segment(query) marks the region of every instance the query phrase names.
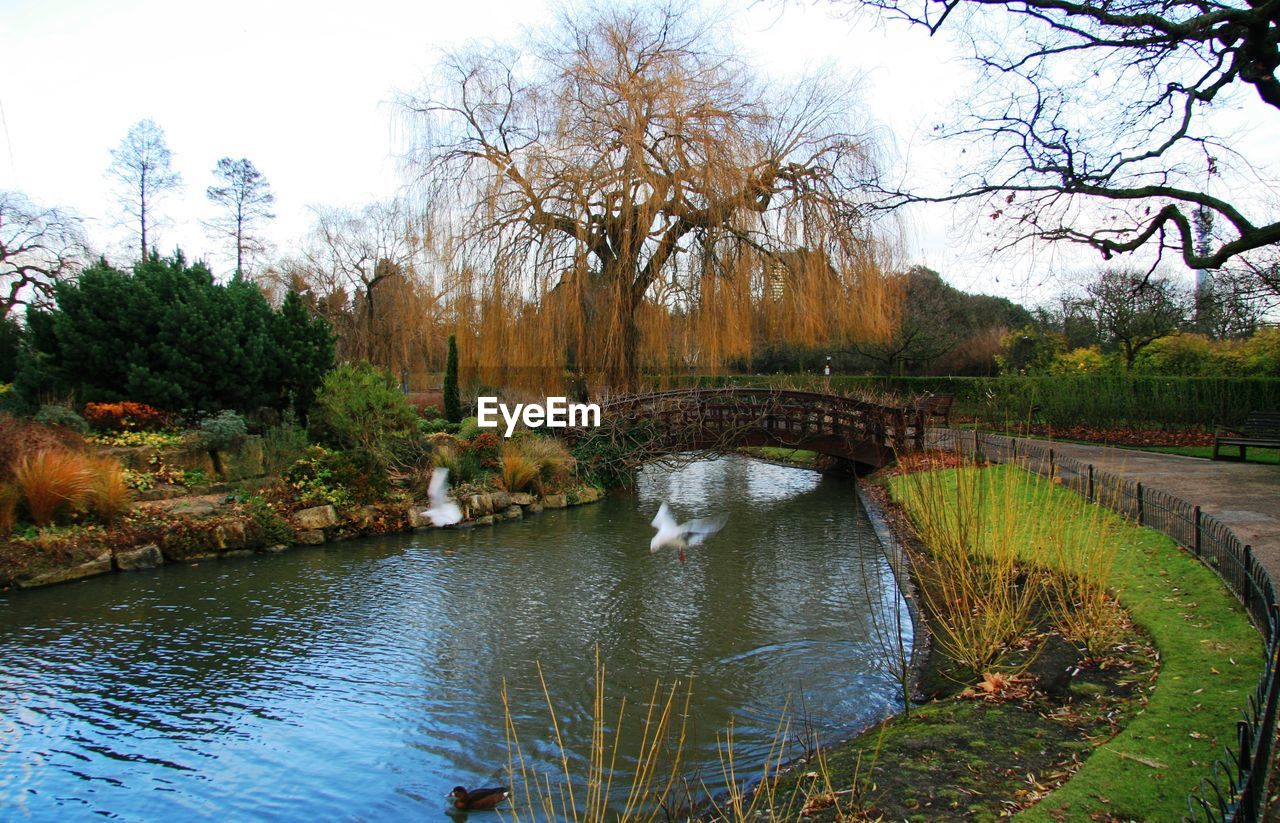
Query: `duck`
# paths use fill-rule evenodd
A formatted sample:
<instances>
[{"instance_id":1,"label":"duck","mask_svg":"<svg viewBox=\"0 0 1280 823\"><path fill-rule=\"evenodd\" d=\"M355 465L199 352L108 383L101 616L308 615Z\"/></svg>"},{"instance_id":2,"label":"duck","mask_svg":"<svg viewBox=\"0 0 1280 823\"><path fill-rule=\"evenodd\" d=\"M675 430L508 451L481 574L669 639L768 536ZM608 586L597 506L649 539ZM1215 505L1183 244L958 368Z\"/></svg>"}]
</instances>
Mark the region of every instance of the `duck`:
<instances>
[{"instance_id":1,"label":"duck","mask_svg":"<svg viewBox=\"0 0 1280 823\"><path fill-rule=\"evenodd\" d=\"M504 800L508 798L510 793L508 787L489 787L476 789L469 791L464 786L456 786L448 795L456 809L469 811L474 810L491 810Z\"/></svg>"}]
</instances>

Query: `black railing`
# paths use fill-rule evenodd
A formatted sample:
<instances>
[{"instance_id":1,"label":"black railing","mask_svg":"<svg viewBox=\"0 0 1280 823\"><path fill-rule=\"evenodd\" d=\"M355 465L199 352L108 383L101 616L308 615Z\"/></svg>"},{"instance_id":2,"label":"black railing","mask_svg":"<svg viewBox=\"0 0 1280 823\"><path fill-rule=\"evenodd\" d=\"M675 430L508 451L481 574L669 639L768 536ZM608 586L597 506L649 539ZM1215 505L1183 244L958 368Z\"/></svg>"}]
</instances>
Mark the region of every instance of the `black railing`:
<instances>
[{"instance_id":1,"label":"black railing","mask_svg":"<svg viewBox=\"0 0 1280 823\"><path fill-rule=\"evenodd\" d=\"M1259 683L1241 711L1234 748L1227 748L1189 798L1187 820L1256 822L1263 819L1268 774L1276 732L1277 705L1280 700L1280 677L1276 677L1280 656L1280 615L1270 574L1253 557L1252 547L1244 543L1226 524L1178 497L1057 453L1050 444L984 433L954 431L955 448L995 462L1009 462L1036 473L1059 479L1063 485L1146 526L1165 533L1216 572L1241 602L1263 636L1267 653Z\"/></svg>"}]
</instances>

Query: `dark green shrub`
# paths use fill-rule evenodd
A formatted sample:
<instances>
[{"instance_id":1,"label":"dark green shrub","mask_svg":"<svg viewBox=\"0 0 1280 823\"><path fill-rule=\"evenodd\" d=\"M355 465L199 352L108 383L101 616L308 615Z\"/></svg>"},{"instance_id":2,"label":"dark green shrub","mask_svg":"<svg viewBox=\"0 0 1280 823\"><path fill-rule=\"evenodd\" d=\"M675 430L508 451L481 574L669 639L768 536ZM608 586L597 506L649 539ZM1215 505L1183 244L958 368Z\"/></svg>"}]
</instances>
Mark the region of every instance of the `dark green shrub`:
<instances>
[{"instance_id":1,"label":"dark green shrub","mask_svg":"<svg viewBox=\"0 0 1280 823\"><path fill-rule=\"evenodd\" d=\"M254 526L260 533L260 537L265 545L291 544L295 539L297 534L285 518L261 495L252 495L242 499L246 512L250 517Z\"/></svg>"},{"instance_id":2,"label":"dark green shrub","mask_svg":"<svg viewBox=\"0 0 1280 823\"><path fill-rule=\"evenodd\" d=\"M306 431L295 423L293 419L286 414L286 419L277 425L268 427L262 432L264 469L268 475L278 475L303 456L309 444Z\"/></svg>"},{"instance_id":3,"label":"dark green shrub","mask_svg":"<svg viewBox=\"0 0 1280 823\"><path fill-rule=\"evenodd\" d=\"M10 383L14 380L17 370L23 336L23 330L14 317L8 316L0 320L0 383Z\"/></svg>"},{"instance_id":4,"label":"dark green shrub","mask_svg":"<svg viewBox=\"0 0 1280 823\"><path fill-rule=\"evenodd\" d=\"M340 508L348 507L355 502L355 496L351 489L347 488L335 472L333 464L334 453L320 447L313 447L284 472L284 479L301 503L305 505L319 505L328 504Z\"/></svg>"},{"instance_id":5,"label":"dark green shrub","mask_svg":"<svg viewBox=\"0 0 1280 823\"><path fill-rule=\"evenodd\" d=\"M458 425L457 435L460 439L467 440L473 439L483 431L478 424L477 418L473 416L462 419Z\"/></svg>"},{"instance_id":6,"label":"dark green shrub","mask_svg":"<svg viewBox=\"0 0 1280 823\"><path fill-rule=\"evenodd\" d=\"M381 462L384 467L411 457L420 444L417 415L405 399L391 375L366 363L343 365L329 373L325 378L314 402L309 421L309 432L316 441L337 449L358 450Z\"/></svg>"},{"instance_id":7,"label":"dark green shrub","mask_svg":"<svg viewBox=\"0 0 1280 823\"><path fill-rule=\"evenodd\" d=\"M15 383L29 400L47 393L72 394L81 402L132 400L165 409L212 411L228 408L248 413L260 407L284 408L313 387L332 361L332 346L325 323L307 316L304 308L287 300L281 313L274 312L257 286L237 276L225 285L217 283L204 263L187 264L180 252L167 259L153 253L125 273L102 260L84 269L74 281L62 281L55 288L56 309L28 312L28 354L22 358Z\"/></svg>"},{"instance_id":8,"label":"dark green shrub","mask_svg":"<svg viewBox=\"0 0 1280 823\"><path fill-rule=\"evenodd\" d=\"M46 404L41 406L34 416L34 420L45 425L63 427L82 434L88 432L89 426L85 419L76 413L66 405L58 404Z\"/></svg>"},{"instance_id":9,"label":"dark green shrub","mask_svg":"<svg viewBox=\"0 0 1280 823\"><path fill-rule=\"evenodd\" d=\"M449 479L451 484L481 482L487 473L481 465L480 459L476 452L466 447L466 443L439 445L433 451L433 465L450 470Z\"/></svg>"},{"instance_id":10,"label":"dark green shrub","mask_svg":"<svg viewBox=\"0 0 1280 823\"><path fill-rule=\"evenodd\" d=\"M458 428L456 424L450 423L442 418L434 419L421 419L418 424L419 431L426 435L454 431Z\"/></svg>"},{"instance_id":11,"label":"dark green shrub","mask_svg":"<svg viewBox=\"0 0 1280 823\"><path fill-rule=\"evenodd\" d=\"M599 488L625 488L634 485L635 455L644 451L644 446L658 436L656 425L650 421L643 421L620 430L586 436L573 445L570 451L576 463L578 477Z\"/></svg>"},{"instance_id":12,"label":"dark green shrub","mask_svg":"<svg viewBox=\"0 0 1280 823\"><path fill-rule=\"evenodd\" d=\"M282 387L287 393L294 412L300 420L306 421L316 393L324 377L334 366L334 338L328 321L304 304L302 296L291 290L286 296L275 320L274 331L280 347Z\"/></svg>"}]
</instances>

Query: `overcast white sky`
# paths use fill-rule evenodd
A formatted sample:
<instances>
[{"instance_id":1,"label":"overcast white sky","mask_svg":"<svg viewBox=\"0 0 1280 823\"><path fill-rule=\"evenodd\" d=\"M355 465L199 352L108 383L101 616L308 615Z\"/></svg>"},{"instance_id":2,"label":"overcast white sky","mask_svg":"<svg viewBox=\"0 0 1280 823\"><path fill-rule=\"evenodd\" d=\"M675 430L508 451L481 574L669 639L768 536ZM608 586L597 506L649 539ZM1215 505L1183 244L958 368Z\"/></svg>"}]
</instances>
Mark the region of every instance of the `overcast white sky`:
<instances>
[{"instance_id":1,"label":"overcast white sky","mask_svg":"<svg viewBox=\"0 0 1280 823\"><path fill-rule=\"evenodd\" d=\"M132 124L149 116L163 128L186 188L161 203L172 223L158 232L162 252L181 246L190 258L205 257L223 275L229 267L198 222L212 213L204 194L217 159L247 157L267 176L277 200L269 237L281 251L290 251L311 223L310 205L355 206L394 194L401 183L395 155L402 147L394 101L397 93L419 88L441 52L478 37L518 43L525 31L551 21L554 7L539 0L305 2L246 0L196 4L171 0L0 0L0 41L5 44L5 69L0 75L0 189L17 189L41 205L69 207L90 220L92 239L99 250L122 249L125 233L113 222L117 209L106 173L111 154ZM859 84L869 114L888 131L897 160L944 175L945 154L926 138L964 91L968 70L949 43L900 26L882 27L829 18L823 10L795 4L727 4L741 46L765 75L783 78L822 68ZM957 286L1028 300L1044 295L1043 283L1070 266L1045 253L1034 259L989 259L983 239L945 206L906 217L907 260L935 267Z\"/></svg>"}]
</instances>

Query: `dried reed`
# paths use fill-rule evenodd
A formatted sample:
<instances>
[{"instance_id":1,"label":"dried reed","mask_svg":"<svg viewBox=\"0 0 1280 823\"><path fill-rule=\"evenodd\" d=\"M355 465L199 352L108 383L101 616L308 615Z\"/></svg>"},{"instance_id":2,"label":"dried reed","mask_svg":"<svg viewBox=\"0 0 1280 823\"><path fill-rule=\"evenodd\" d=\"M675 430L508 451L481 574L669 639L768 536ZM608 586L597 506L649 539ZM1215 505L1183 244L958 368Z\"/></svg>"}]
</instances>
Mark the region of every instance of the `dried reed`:
<instances>
[{"instance_id":1,"label":"dried reed","mask_svg":"<svg viewBox=\"0 0 1280 823\"><path fill-rule=\"evenodd\" d=\"M703 782L686 778L684 754L692 686L666 688L656 680L649 696L630 778L621 778L620 762L624 748L630 747L623 730L628 707L625 697L618 707L612 733L609 729L605 694L606 670L597 647L591 747L584 775L573 773L554 706L541 666L537 670L559 757L557 778L536 771L526 756L515 725L505 682L502 696L506 721L509 775L515 787L508 816L515 821L553 819L590 823L609 821L664 821L689 817L692 799L707 794ZM794 821L798 806L808 801L808 795L791 797L782 804L776 790L782 767L789 726L785 710L762 763L752 763L747 778L734 749L732 727L719 738L720 773L729 790L707 801L705 817L723 821ZM819 761L825 784L832 783L824 760Z\"/></svg>"}]
</instances>

